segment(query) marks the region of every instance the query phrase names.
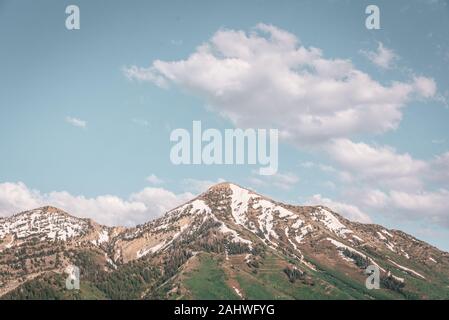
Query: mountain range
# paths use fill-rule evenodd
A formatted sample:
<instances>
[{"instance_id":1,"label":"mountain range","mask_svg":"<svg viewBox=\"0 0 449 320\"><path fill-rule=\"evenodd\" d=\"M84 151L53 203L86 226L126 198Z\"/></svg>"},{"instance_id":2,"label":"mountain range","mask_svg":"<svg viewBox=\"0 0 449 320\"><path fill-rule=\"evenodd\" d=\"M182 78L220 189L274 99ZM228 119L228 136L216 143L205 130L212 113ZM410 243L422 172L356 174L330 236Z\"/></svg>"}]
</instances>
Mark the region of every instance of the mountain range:
<instances>
[{"instance_id":1,"label":"mountain range","mask_svg":"<svg viewBox=\"0 0 449 320\"><path fill-rule=\"evenodd\" d=\"M130 228L105 226L88 219L73 216L57 208L47 206L0 219L0 299L449 299L449 253L442 251L399 230L390 230L379 225L351 222L326 206L295 206L278 202L232 183L220 183L188 202L147 223ZM80 269L80 290L67 290L65 269L74 265ZM367 266L375 266L379 271L379 289L367 289Z\"/></svg>"}]
</instances>

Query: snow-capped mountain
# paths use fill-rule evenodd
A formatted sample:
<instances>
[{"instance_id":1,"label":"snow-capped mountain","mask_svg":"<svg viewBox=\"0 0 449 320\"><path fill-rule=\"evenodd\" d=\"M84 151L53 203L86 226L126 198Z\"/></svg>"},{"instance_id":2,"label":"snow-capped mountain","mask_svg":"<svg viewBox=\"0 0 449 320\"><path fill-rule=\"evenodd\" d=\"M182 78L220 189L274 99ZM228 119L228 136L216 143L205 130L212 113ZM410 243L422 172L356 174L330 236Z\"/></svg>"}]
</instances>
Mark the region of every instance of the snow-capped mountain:
<instances>
[{"instance_id":1,"label":"snow-capped mountain","mask_svg":"<svg viewBox=\"0 0 449 320\"><path fill-rule=\"evenodd\" d=\"M449 297L449 254L400 231L386 229L381 226L351 222L325 206L295 206L283 204L231 183L221 183L188 202L168 212L160 218L134 228L107 228L87 219L75 218L57 209L49 207L33 210L0 220L0 278L0 294L8 292L28 281L50 271L60 273L70 263L86 263L85 252L104 274L102 280L138 266L133 272L148 272L140 291L123 298L181 297L190 298L201 296L189 281L197 270L219 261L216 267L224 276L224 285L229 288L228 297L243 298L259 298L250 290L249 282L270 288L271 295L288 298L315 297L368 298L416 298ZM364 285L367 276L364 272L368 265L378 266L384 288L377 292L367 290ZM55 252L41 264L33 263L32 258L12 259L12 252L23 249L28 255L42 251L43 244ZM276 277L286 282L281 289L269 279ZM100 288L104 287L96 278L88 280ZM11 272L11 260L18 265ZM93 266L86 265L86 274ZM111 293L105 297L118 297Z\"/></svg>"},{"instance_id":2,"label":"snow-capped mountain","mask_svg":"<svg viewBox=\"0 0 449 320\"><path fill-rule=\"evenodd\" d=\"M18 240L34 236L38 237L41 240L66 240L86 234L90 226L89 221L70 216L58 209L50 207L43 207L15 215L9 218L1 219L0 230L0 238L8 236Z\"/></svg>"},{"instance_id":3,"label":"snow-capped mountain","mask_svg":"<svg viewBox=\"0 0 449 320\"><path fill-rule=\"evenodd\" d=\"M0 247L9 248L16 246L31 239L41 241L56 241L75 242L80 243L86 241L90 241L96 244L100 244L108 241L108 234L112 228L101 226L89 219L77 218L59 209L48 206L20 213L7 218L0 218L0 237L3 241Z\"/></svg>"}]
</instances>

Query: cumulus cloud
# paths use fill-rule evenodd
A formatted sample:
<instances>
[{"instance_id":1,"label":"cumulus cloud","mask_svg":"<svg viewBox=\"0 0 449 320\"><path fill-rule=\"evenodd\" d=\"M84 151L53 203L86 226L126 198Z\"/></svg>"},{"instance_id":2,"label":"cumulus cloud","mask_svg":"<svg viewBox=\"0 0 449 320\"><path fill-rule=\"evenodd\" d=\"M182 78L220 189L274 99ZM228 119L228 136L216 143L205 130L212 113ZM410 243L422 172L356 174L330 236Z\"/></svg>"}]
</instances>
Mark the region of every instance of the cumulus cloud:
<instances>
[{"instance_id":1,"label":"cumulus cloud","mask_svg":"<svg viewBox=\"0 0 449 320\"><path fill-rule=\"evenodd\" d=\"M83 120L76 118L67 116L65 120L67 120L65 121L73 126L81 128L86 128L87 126L87 122Z\"/></svg>"},{"instance_id":2,"label":"cumulus cloud","mask_svg":"<svg viewBox=\"0 0 449 320\"><path fill-rule=\"evenodd\" d=\"M356 206L342 202L334 201L328 198L326 198L319 194L316 194L306 201L306 204L311 205L323 205L328 207L334 211L341 214L341 215L350 220L359 222L364 223L371 223L372 221L369 215L361 210Z\"/></svg>"},{"instance_id":3,"label":"cumulus cloud","mask_svg":"<svg viewBox=\"0 0 449 320\"><path fill-rule=\"evenodd\" d=\"M422 179L419 177L428 170L428 164L424 161L415 159L407 153L403 154L399 154L394 148L387 146L372 146L365 143L356 143L346 139L336 139L326 147L328 153L344 172L344 176L350 181L356 180L360 181L373 183L391 187L412 188L418 188L422 186Z\"/></svg>"},{"instance_id":4,"label":"cumulus cloud","mask_svg":"<svg viewBox=\"0 0 449 320\"><path fill-rule=\"evenodd\" d=\"M383 69L390 69L395 60L399 59L398 58L397 54L392 50L385 47L382 42L378 42L378 46L376 51L363 51L362 49L361 53L365 55L370 61L379 67Z\"/></svg>"},{"instance_id":5,"label":"cumulus cloud","mask_svg":"<svg viewBox=\"0 0 449 320\"><path fill-rule=\"evenodd\" d=\"M423 216L427 218L431 218L435 222L443 222L449 227L449 211L448 207L449 191L445 189L433 192L410 193L401 191L390 191L390 202L396 208L414 212L420 216Z\"/></svg>"},{"instance_id":6,"label":"cumulus cloud","mask_svg":"<svg viewBox=\"0 0 449 320\"><path fill-rule=\"evenodd\" d=\"M362 142L357 143L347 139L336 139L327 145L326 150L330 156L338 165L341 170L339 173L343 181L352 183L361 182L378 185L382 187L399 190L409 190L424 189L429 183L438 182L445 184L449 184L449 152L444 153L427 160L416 159L407 153L401 153L389 146L370 145Z\"/></svg>"},{"instance_id":7,"label":"cumulus cloud","mask_svg":"<svg viewBox=\"0 0 449 320\"><path fill-rule=\"evenodd\" d=\"M136 66L124 68L124 74L130 79L152 82L162 87L166 87L172 84L180 87L204 99L212 109L239 127L262 128L278 128L283 138L297 145L325 142L332 138L345 137L358 133L380 133L397 128L402 116L402 109L409 100L418 98L423 99L432 97L435 93L434 80L423 77L416 77L406 82L395 82L385 85L374 80L366 73L356 68L349 60L326 58L319 48L303 46L295 35L271 25L259 24L249 33L239 30L229 30L223 29L216 32L210 40L202 44L186 60L170 61L155 60L148 69Z\"/></svg>"},{"instance_id":8,"label":"cumulus cloud","mask_svg":"<svg viewBox=\"0 0 449 320\"><path fill-rule=\"evenodd\" d=\"M389 199L387 194L378 189L369 189L364 191L363 195L364 196L359 198L362 203L366 206L370 208L380 209L384 209L388 206Z\"/></svg>"},{"instance_id":9,"label":"cumulus cloud","mask_svg":"<svg viewBox=\"0 0 449 320\"><path fill-rule=\"evenodd\" d=\"M366 186L362 189L354 189L346 193L346 198L350 200L359 207L371 212L398 220L405 219L425 222L428 225L436 225L449 227L449 211L447 205L449 197L449 190L445 189L433 190L434 191L418 190L411 191L399 190L390 190L382 191L378 189L373 189Z\"/></svg>"},{"instance_id":10,"label":"cumulus cloud","mask_svg":"<svg viewBox=\"0 0 449 320\"><path fill-rule=\"evenodd\" d=\"M16 183L11 183L8 182L0 184L0 216L7 216L22 210L26 209L35 208L41 205L41 194L36 190L29 189L24 183L20 182Z\"/></svg>"},{"instance_id":11,"label":"cumulus cloud","mask_svg":"<svg viewBox=\"0 0 449 320\"><path fill-rule=\"evenodd\" d=\"M415 159L410 154L402 153L388 146L370 145L363 143L358 143L345 139L337 139L327 145L326 149L331 158L342 171L336 172L340 180L345 199L356 205L364 211L374 212L398 219L408 218L449 227L449 212L447 205L449 198L447 187L449 183L449 152L434 157L426 160ZM437 185L443 186L438 190Z\"/></svg>"},{"instance_id":12,"label":"cumulus cloud","mask_svg":"<svg viewBox=\"0 0 449 320\"><path fill-rule=\"evenodd\" d=\"M84 218L90 218L99 223L111 226L132 226L143 223L157 217L183 203L193 198L193 194L189 193L184 193L176 194L168 190L161 188L146 188L136 193L130 195L128 199L123 199L119 197L111 195L103 195L92 198L88 198L81 195L73 195L65 191L55 191L48 193L42 193L36 190L29 189L23 182L13 183L6 182L0 184L0 216L9 216L15 213L47 205L51 205L62 209L73 215Z\"/></svg>"}]
</instances>

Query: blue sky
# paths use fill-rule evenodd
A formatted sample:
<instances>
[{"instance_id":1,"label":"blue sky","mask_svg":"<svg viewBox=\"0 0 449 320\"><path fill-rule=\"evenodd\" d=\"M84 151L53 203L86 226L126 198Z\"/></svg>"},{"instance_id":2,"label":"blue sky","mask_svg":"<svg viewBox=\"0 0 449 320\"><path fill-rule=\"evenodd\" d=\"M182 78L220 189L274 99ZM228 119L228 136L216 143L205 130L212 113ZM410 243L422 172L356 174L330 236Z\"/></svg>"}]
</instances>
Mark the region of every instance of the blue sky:
<instances>
[{"instance_id":1,"label":"blue sky","mask_svg":"<svg viewBox=\"0 0 449 320\"><path fill-rule=\"evenodd\" d=\"M50 202L77 214L91 216L107 224L130 224L142 222L187 199L211 183L226 179L254 189L276 199L298 204L325 203L349 218L383 224L391 228L401 229L444 249L449 250L449 211L444 204L448 202L449 140L447 124L449 119L449 3L445 1L200 1L0 1L0 215L7 215L32 206ZM314 63L322 61L338 71L335 58L342 60L351 71L368 76L355 81L354 95L378 94L369 103L379 102L386 112L364 114L352 128L343 121L337 131L324 126L325 138L318 141L312 127L297 125L275 113L272 124L293 135L291 139L281 139L278 176L261 177L254 173L258 166L174 166L170 161L170 131L176 128L191 128L193 120L201 120L204 127L221 129L245 126L250 122L260 128L272 125L263 110L247 117L253 100L268 84L257 85L259 76L283 80L277 64L267 65L265 71L231 75L240 85L239 94L248 99L235 106L241 120L229 116L234 107L222 102L237 96L226 90L223 97L215 96L211 84L201 82L202 70L189 59L201 44L250 47L249 39L266 40L268 49L279 44L269 36L280 30L296 38L293 48L288 43L268 58L274 59L303 47ZM314 92L319 88L306 83L309 93L306 100L293 100L292 105L277 105L284 97L282 89L265 99L268 108L303 119L304 101L310 101L310 108L318 108L325 93ZM81 29L70 31L65 28L65 7L74 3L80 7ZM370 3L380 7L381 30L365 29L365 8ZM339 110L351 110L353 100L340 93L330 105ZM261 53L251 46L255 60L235 56L256 71ZM137 78L150 75L165 78L166 88ZM220 74L213 88L228 80L227 76ZM314 80L329 79L329 75L314 74ZM321 56L313 57L312 47L321 49ZM184 62L187 70L181 70L174 62ZM134 66L136 73L127 77L126 71ZM226 42L238 34L246 36ZM161 61L164 67L158 69L156 61ZM224 62L218 56L217 68ZM286 75L294 75L293 67ZM401 87L391 89L397 82Z\"/></svg>"}]
</instances>

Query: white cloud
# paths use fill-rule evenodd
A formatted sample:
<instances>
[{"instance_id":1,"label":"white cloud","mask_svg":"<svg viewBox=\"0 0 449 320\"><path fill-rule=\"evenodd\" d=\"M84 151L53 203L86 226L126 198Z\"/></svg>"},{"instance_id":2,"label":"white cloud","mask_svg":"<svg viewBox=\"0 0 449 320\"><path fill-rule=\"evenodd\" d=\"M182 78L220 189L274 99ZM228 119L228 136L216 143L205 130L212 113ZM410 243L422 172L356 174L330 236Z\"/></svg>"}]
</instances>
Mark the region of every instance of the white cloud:
<instances>
[{"instance_id":1,"label":"white cloud","mask_svg":"<svg viewBox=\"0 0 449 320\"><path fill-rule=\"evenodd\" d=\"M382 209L386 208L388 204L389 198L388 200L388 195L381 191L382 190L375 189L371 189L373 190L367 190L360 199L362 203L371 208Z\"/></svg>"},{"instance_id":2,"label":"white cloud","mask_svg":"<svg viewBox=\"0 0 449 320\"><path fill-rule=\"evenodd\" d=\"M39 192L35 190L28 189L24 183L20 182L16 183L11 183L7 182L0 184L0 216L7 216L22 210L31 208L35 208L41 205L41 196Z\"/></svg>"},{"instance_id":3,"label":"white cloud","mask_svg":"<svg viewBox=\"0 0 449 320\"><path fill-rule=\"evenodd\" d=\"M398 153L394 148L387 146L374 146L363 143L356 143L346 139L337 139L327 145L326 149L331 158L338 164L340 170L339 175L342 181L354 184L356 182L367 184L371 186L376 185L379 187L400 190L423 190L429 182L434 182L449 183L449 152L434 157L434 158L427 160L416 159L407 153Z\"/></svg>"},{"instance_id":4,"label":"white cloud","mask_svg":"<svg viewBox=\"0 0 449 320\"><path fill-rule=\"evenodd\" d=\"M36 190L31 190L23 183L7 183L0 183L0 216L9 216L15 213L47 205L51 205L62 209L73 215L85 218L90 218L99 223L111 226L123 225L124 226L132 226L146 222L161 215L167 211L193 198L193 194L187 193L176 194L170 191L160 188L146 188L139 192L133 194L127 199L123 199L119 197L111 195L103 195L93 198L89 198L73 195L65 191L55 191L48 193L42 193Z\"/></svg>"},{"instance_id":5,"label":"white cloud","mask_svg":"<svg viewBox=\"0 0 449 320\"><path fill-rule=\"evenodd\" d=\"M425 218L431 218L434 220L438 220L444 217L445 223L449 226L449 211L448 207L449 191L443 189L435 192L410 193L401 191L390 191L390 201L396 208L414 212Z\"/></svg>"},{"instance_id":6,"label":"white cloud","mask_svg":"<svg viewBox=\"0 0 449 320\"><path fill-rule=\"evenodd\" d=\"M449 227L449 212L447 205L449 198L449 192L447 188L449 181L449 151L428 160L419 160L406 153L401 154L391 147L385 146L374 146L363 143L355 143L346 139L339 139L328 145L327 151L331 157L341 169L340 175L342 184L341 189L344 193L347 200L366 211L390 217L394 219L400 219L404 218L418 220L428 223ZM446 187L435 191L435 183Z\"/></svg>"},{"instance_id":7,"label":"white cloud","mask_svg":"<svg viewBox=\"0 0 449 320\"><path fill-rule=\"evenodd\" d=\"M146 178L146 181L154 185L156 185L163 184L164 182L163 180L158 177L154 174L152 174Z\"/></svg>"},{"instance_id":8,"label":"white cloud","mask_svg":"<svg viewBox=\"0 0 449 320\"><path fill-rule=\"evenodd\" d=\"M376 215L381 215L399 220L404 219L420 221L428 225L437 225L449 227L449 211L447 205L449 197L449 190L443 189L432 191L413 191L395 190L383 191L367 187L361 190L353 190L345 196L354 203L366 210L376 212Z\"/></svg>"},{"instance_id":9,"label":"white cloud","mask_svg":"<svg viewBox=\"0 0 449 320\"><path fill-rule=\"evenodd\" d=\"M434 80L430 78L423 77L419 76L421 77L414 77L414 86L417 93L421 96L425 98L435 97L437 90L437 86Z\"/></svg>"},{"instance_id":10,"label":"white cloud","mask_svg":"<svg viewBox=\"0 0 449 320\"><path fill-rule=\"evenodd\" d=\"M156 75L155 72L156 70L153 68L147 68L149 69L142 68L138 68L135 66L128 67L130 68L124 67L122 70L124 74L129 80L148 81L152 82L156 84L161 87L167 87L167 83L165 79L162 77Z\"/></svg>"},{"instance_id":11,"label":"white cloud","mask_svg":"<svg viewBox=\"0 0 449 320\"><path fill-rule=\"evenodd\" d=\"M67 116L65 120L66 120L66 122L76 127L82 128L86 128L87 126L87 122L83 120L76 118Z\"/></svg>"},{"instance_id":12,"label":"white cloud","mask_svg":"<svg viewBox=\"0 0 449 320\"><path fill-rule=\"evenodd\" d=\"M141 221L145 222L149 220L148 216L153 217L151 218L160 216L166 212L194 198L195 194L188 192L177 194L173 192L162 188L146 188L141 191L130 196L130 200L138 203L142 203L146 206L147 210L146 214L142 217Z\"/></svg>"},{"instance_id":13,"label":"white cloud","mask_svg":"<svg viewBox=\"0 0 449 320\"><path fill-rule=\"evenodd\" d=\"M361 53L365 55L370 61L381 68L386 69L390 69L395 60L399 58L396 53L392 50L387 48L383 45L384 44L380 42L379 41L378 46L376 51L363 51L362 49Z\"/></svg>"},{"instance_id":14,"label":"white cloud","mask_svg":"<svg viewBox=\"0 0 449 320\"><path fill-rule=\"evenodd\" d=\"M153 82L162 87L174 84L206 100L207 104L238 127L263 128L278 128L283 138L297 145L325 142L331 138L346 137L358 133L380 133L390 130L396 129L402 118L402 109L407 102L416 98L430 98L434 92L434 80L422 77L416 77L408 82L393 82L386 86L374 80L367 74L355 68L349 60L325 58L321 50L317 48L303 46L295 35L270 25L260 24L249 33L232 30L220 30L207 42L198 47L186 60L167 61L155 60L149 68L133 66L124 69L125 75L130 79Z\"/></svg>"},{"instance_id":15,"label":"white cloud","mask_svg":"<svg viewBox=\"0 0 449 320\"><path fill-rule=\"evenodd\" d=\"M345 203L332 200L324 197L318 194L312 196L309 200L306 201L306 204L311 205L322 205L326 206L350 220L365 223L372 223L371 219L368 214L367 214L362 211L357 207L353 205Z\"/></svg>"},{"instance_id":16,"label":"white cloud","mask_svg":"<svg viewBox=\"0 0 449 320\"><path fill-rule=\"evenodd\" d=\"M407 188L418 188L422 186L422 182L420 175L424 174L428 169L428 165L425 161L413 159L408 153L402 154L397 153L395 149L387 146L373 146L363 143L355 143L347 139L336 139L327 146L327 151L333 160L337 162L339 166L343 171L345 178L352 182L355 180L377 184L384 186Z\"/></svg>"}]
</instances>

